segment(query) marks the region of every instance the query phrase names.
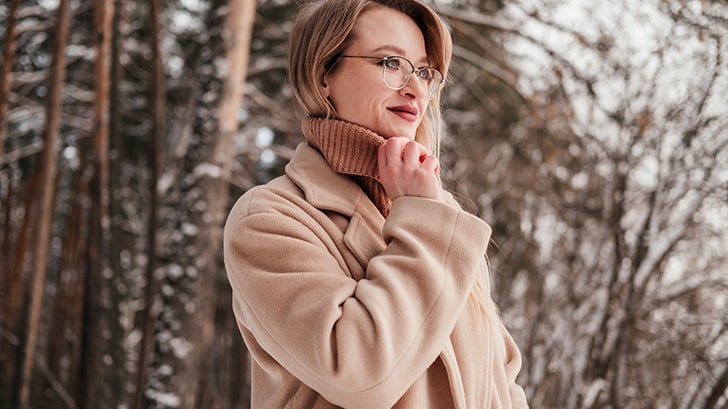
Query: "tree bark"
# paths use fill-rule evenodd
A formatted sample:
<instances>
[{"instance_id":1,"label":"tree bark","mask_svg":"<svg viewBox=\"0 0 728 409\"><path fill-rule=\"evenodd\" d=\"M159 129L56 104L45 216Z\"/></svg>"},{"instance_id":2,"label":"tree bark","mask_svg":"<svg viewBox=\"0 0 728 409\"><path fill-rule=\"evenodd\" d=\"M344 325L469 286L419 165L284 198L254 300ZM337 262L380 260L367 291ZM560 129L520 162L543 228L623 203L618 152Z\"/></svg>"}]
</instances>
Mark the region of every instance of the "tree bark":
<instances>
[{"instance_id":1,"label":"tree bark","mask_svg":"<svg viewBox=\"0 0 728 409\"><path fill-rule=\"evenodd\" d=\"M17 10L19 6L20 0L11 0L8 10L5 43L3 49L4 59L2 71L0 75L0 170L5 164L3 158L6 131L7 129L6 116L13 75L13 64L16 47L16 32ZM7 300L12 296L17 300L18 290L20 286L20 277L11 277L9 272L14 271L10 262L11 244L10 236L13 229L11 218L12 195L14 182L11 175L8 179L8 189L6 198L0 202L0 209L3 216L2 237L0 237L0 253L5 262L0 263L0 298ZM0 406L9 407L13 406L14 374L17 363L17 341L0 339L0 359L4 364L0 372ZM4 326L10 337L17 334L17 318L10 318L18 315L18 310L12 310L9 301L0 307L0 326ZM9 174L13 173L12 169L8 168Z\"/></svg>"},{"instance_id":2,"label":"tree bark","mask_svg":"<svg viewBox=\"0 0 728 409\"><path fill-rule=\"evenodd\" d=\"M722 373L716 381L714 386L712 387L709 395L704 406L704 409L714 409L723 395L728 388L728 365L726 365Z\"/></svg>"},{"instance_id":3,"label":"tree bark","mask_svg":"<svg viewBox=\"0 0 728 409\"><path fill-rule=\"evenodd\" d=\"M98 186L98 197L100 209L99 215L104 248L107 247L109 239L109 191L108 187L109 181L109 120L110 112L109 108L111 63L111 42L113 35L112 26L114 11L114 0L97 0L95 11L96 47L97 51L95 69L96 88L95 111L95 130L94 145L96 163L95 167ZM106 261L106 257L101 257Z\"/></svg>"},{"instance_id":4,"label":"tree bark","mask_svg":"<svg viewBox=\"0 0 728 409\"><path fill-rule=\"evenodd\" d=\"M94 123L92 159L91 165L93 170L90 185L91 210L88 217L89 235L87 251L88 255L84 295L83 332L83 357L82 372L85 383L82 388L82 406L88 408L112 407L119 398L119 394L112 392L120 387L113 376L124 368L116 353L118 342L104 342L105 340L119 340L118 321L115 305L108 300L113 287L112 280L104 279L105 271L109 269L110 224L109 217L109 103L112 27L114 8L114 0L95 0L94 5L93 37L96 55L94 63ZM112 364L104 363L105 357L112 357Z\"/></svg>"},{"instance_id":5,"label":"tree bark","mask_svg":"<svg viewBox=\"0 0 728 409\"><path fill-rule=\"evenodd\" d=\"M67 45L70 22L70 0L60 0L57 17L56 38L47 110L47 121L44 133L44 147L38 168L41 175L41 181L42 189L39 200L41 204L38 216L39 227L36 253L33 258L33 264L28 322L24 343L19 406L23 408L27 407L30 399L33 373L41 316L41 310L46 279L52 221L54 212L54 200L56 184L60 119L62 104L62 97L61 92L65 79L65 50Z\"/></svg>"},{"instance_id":6,"label":"tree bark","mask_svg":"<svg viewBox=\"0 0 728 409\"><path fill-rule=\"evenodd\" d=\"M38 221L36 216L40 211L40 204L37 199L40 194L42 173L36 170L31 177L25 192L24 204L25 214L15 238L13 249L9 251L6 281L7 285L6 289L7 297L5 306L4 323L8 332L14 337L2 351L7 357L3 360L5 373L3 384L10 385L7 391L10 407L16 406L19 398L18 392L21 381L21 356L23 352L22 339L22 333L25 327L28 307L26 301L29 291L26 280L29 270L27 261L29 257L28 246L33 232Z\"/></svg>"},{"instance_id":7,"label":"tree bark","mask_svg":"<svg viewBox=\"0 0 728 409\"><path fill-rule=\"evenodd\" d=\"M150 85L152 112L152 128L149 155L150 172L149 189L150 200L149 207L149 221L147 227L147 248L148 262L146 272L146 279L145 304L140 316L140 326L143 331L142 335L137 373L135 409L143 409L146 405L145 390L147 386L154 341L156 319L158 312L155 308L158 297L160 285L159 280L154 274L157 267L157 250L158 212L159 196L158 185L161 161L161 145L165 134L166 92L164 69L161 52L161 33L162 29L161 16L162 5L160 0L151 0L149 4L150 10L150 23L152 58L152 79Z\"/></svg>"},{"instance_id":8,"label":"tree bark","mask_svg":"<svg viewBox=\"0 0 728 409\"><path fill-rule=\"evenodd\" d=\"M105 242L105 268L110 269L113 282L109 285L110 327L112 339L121 340L127 336L122 321L122 313L118 307L126 302L127 296L121 288L128 288L129 273L121 261L125 249L133 247L132 243L138 239L138 235L131 234L119 226L124 218L120 200L115 200L115 193L120 191L122 178L120 164L124 157L122 153L123 139L121 128L121 83L123 79L121 60L123 49L123 34L120 32L126 25L125 0L108 0L107 8L111 11L106 13L104 24L108 34L105 46L107 63L102 73L107 77L109 85L105 91L106 106L103 112L105 116L106 140L104 150L106 158L103 168L106 174L103 183L102 197L106 198L105 208L107 213L103 229L108 238ZM116 406L131 405L133 396L128 389L132 383L126 365L127 355L122 342L115 342L109 352L114 364L110 373L111 401L115 402Z\"/></svg>"},{"instance_id":9,"label":"tree bark","mask_svg":"<svg viewBox=\"0 0 728 409\"><path fill-rule=\"evenodd\" d=\"M4 57L3 69L0 78L0 167L2 167L2 161L4 149L4 144L7 127L5 116L8 108L7 104L9 99L8 96L10 92L13 75L13 64L16 48L16 31L17 11L21 0L11 0L8 11L7 20L7 26L5 40L5 45L3 49Z\"/></svg>"},{"instance_id":10,"label":"tree bark","mask_svg":"<svg viewBox=\"0 0 728 409\"><path fill-rule=\"evenodd\" d=\"M221 356L214 360L207 359L213 351L214 339L227 335L222 328L214 328L216 310L214 300L216 294L230 292L224 280L218 280L219 272L223 271L220 255L222 251L222 229L228 208L229 184L232 164L234 157L234 140L239 128L238 112L242 101L250 54L250 48L256 5L255 0L232 0L226 20L226 29L223 34L226 51L226 59L229 70L223 83L218 112L218 134L206 163L220 169L219 175L212 177L203 177L198 181L204 192L201 197L206 198L208 205L194 248L204 249L199 256L203 258L209 274L200 274L201 281L199 299L207 300L198 318L186 323L191 330L188 334L195 337L189 341L201 347L196 349L193 362L197 364L187 367L187 379L198 379L196 390L191 390L184 402L200 407L213 407L214 402L222 406L229 396L223 393L219 396L211 395L212 391L222 389L211 382L215 379L208 374L219 373L211 362L224 362L227 357ZM216 337L216 332L224 332ZM241 345L238 341L231 345Z\"/></svg>"},{"instance_id":11,"label":"tree bark","mask_svg":"<svg viewBox=\"0 0 728 409\"><path fill-rule=\"evenodd\" d=\"M83 303L86 285L83 275L87 259L86 248L87 235L84 226L89 216L87 203L89 195L86 166L82 158L82 163L73 178L72 191L73 198L66 228L62 239L63 247L60 263L60 273L57 278L52 320L48 332L47 354L48 368L73 402L78 402L81 398L82 381L79 377L83 352L81 343L83 327ZM51 406L50 400L46 397L44 404Z\"/></svg>"},{"instance_id":12,"label":"tree bark","mask_svg":"<svg viewBox=\"0 0 728 409\"><path fill-rule=\"evenodd\" d=\"M200 52L203 59L192 57L191 61L203 89L216 93L215 100L197 97L195 127L188 155L183 158L182 176L168 194L168 200L176 202L162 207L177 219L164 224L165 229L175 230L168 235L178 235L179 240L171 242L160 257L168 262L160 269L166 272L163 286L175 289L162 292L161 301L166 315L159 320L158 327L167 329L175 340L175 345L156 343L159 354L154 366L174 368L170 375L156 374L155 378L162 378L160 394L176 397L179 407L231 407L228 385L219 385L227 381L221 374L227 364L236 371L242 361L240 351L245 352L241 342L221 341L240 336L231 332L229 327L216 329L216 322L230 322L222 314L230 314L229 308L216 317L219 294L229 294L229 289L224 278L221 257L222 228L228 207L230 175L234 152L234 137L239 131L238 115L247 70L252 24L255 12L255 2L250 0L216 1L208 12L208 25L218 27L210 32L210 40ZM215 64L215 56L224 55L224 64ZM237 375L239 393L245 387ZM212 66L224 66L226 71L220 72Z\"/></svg>"}]
</instances>

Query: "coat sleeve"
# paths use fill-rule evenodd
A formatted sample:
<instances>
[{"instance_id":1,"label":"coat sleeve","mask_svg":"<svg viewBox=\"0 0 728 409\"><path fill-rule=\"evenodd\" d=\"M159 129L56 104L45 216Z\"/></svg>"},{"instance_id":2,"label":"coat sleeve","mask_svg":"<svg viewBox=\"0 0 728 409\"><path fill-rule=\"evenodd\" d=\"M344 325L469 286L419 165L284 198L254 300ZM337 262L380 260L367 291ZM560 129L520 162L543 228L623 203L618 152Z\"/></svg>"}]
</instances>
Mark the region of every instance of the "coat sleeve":
<instances>
[{"instance_id":1,"label":"coat sleeve","mask_svg":"<svg viewBox=\"0 0 728 409\"><path fill-rule=\"evenodd\" d=\"M446 204L422 198L402 197L395 200L383 231L386 248L368 262L365 278L357 281L347 275L344 263L336 256L335 244L321 222L303 205L274 198L269 190L259 190L248 195L235 206L226 224L224 238L225 265L235 300L240 306L239 322L255 335L260 346L288 371L333 404L353 408L391 407L436 358L447 340L470 293L490 235L490 227L475 216Z\"/></svg>"}]
</instances>

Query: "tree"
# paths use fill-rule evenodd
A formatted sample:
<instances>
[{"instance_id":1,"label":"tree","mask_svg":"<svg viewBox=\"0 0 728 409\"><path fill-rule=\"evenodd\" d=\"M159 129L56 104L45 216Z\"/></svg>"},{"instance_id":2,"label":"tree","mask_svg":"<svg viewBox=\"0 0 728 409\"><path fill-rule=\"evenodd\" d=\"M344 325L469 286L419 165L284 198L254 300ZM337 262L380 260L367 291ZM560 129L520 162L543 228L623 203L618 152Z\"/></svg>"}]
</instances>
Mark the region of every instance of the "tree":
<instances>
[{"instance_id":1,"label":"tree","mask_svg":"<svg viewBox=\"0 0 728 409\"><path fill-rule=\"evenodd\" d=\"M12 0L9 7L8 14L7 28L3 50L4 59L3 64L3 69L0 75L0 118L4 118L7 111L7 99L10 89L10 85L12 81L12 63L15 53L15 30L17 15L17 11L19 6L20 0ZM3 157L3 152L6 129L5 119L0 121L0 157Z\"/></svg>"},{"instance_id":2,"label":"tree","mask_svg":"<svg viewBox=\"0 0 728 409\"><path fill-rule=\"evenodd\" d=\"M52 75L50 85L50 94L47 110L47 120L44 136L44 147L41 160L39 161L37 171L40 175L42 189L40 199L41 205L37 208L39 212L36 216L38 220L37 247L33 255L33 265L28 317L25 334L23 339L21 383L20 382L19 407L25 407L29 404L38 342L43 296L46 284L46 272L48 265L48 255L51 237L51 225L54 208L57 168L58 146L58 131L61 112L61 91L65 76L65 54L70 22L70 0L61 0L58 10L56 40Z\"/></svg>"},{"instance_id":3,"label":"tree","mask_svg":"<svg viewBox=\"0 0 728 409\"><path fill-rule=\"evenodd\" d=\"M268 0L159 1L123 0L74 3L64 18L72 22L63 65L55 56L62 38L53 2L13 1L0 5L0 42L4 46L0 184L0 284L0 407L17 407L21 396L31 407L245 407L249 399L247 356L232 314L230 292L221 264L220 233L226 210L242 192L281 173L295 145L301 142L298 111L287 84L286 59L288 31L297 2ZM728 27L725 2L670 0L599 2L508 0L465 0L432 3L449 24L454 40L454 60L445 92L446 133L442 158L445 181L466 206L494 227L490 258L493 294L525 357L520 379L534 408L716 408L726 406L726 242L728 204L726 113L720 98L728 93L725 49Z\"/></svg>"},{"instance_id":4,"label":"tree","mask_svg":"<svg viewBox=\"0 0 728 409\"><path fill-rule=\"evenodd\" d=\"M156 3L150 25L145 1L119 0L80 4L74 10L65 2L65 18L74 21L65 63L54 61L54 70L63 69L66 78L54 77L53 99L46 96L50 42L55 30L69 27L51 22L49 6L14 1L12 17L18 16L17 54L5 63L7 84L7 136L0 177L3 206L3 261L9 260L2 273L3 304L0 329L0 354L14 360L20 345L30 351L23 362L3 359L0 406L15 407L22 398L25 405L51 407L104 407L134 404L137 388L143 407L170 406L175 398L189 407L233 407L246 400L245 355L229 307L229 290L223 277L219 245L222 223L227 205L231 146L238 132L238 111L245 77L255 3L248 1L201 3L202 8L179 3ZM167 292L179 265L195 267L200 269L179 280L179 300ZM37 191L50 180L59 190L48 198L57 205L39 207ZM164 394L158 380L173 368L173 382L184 395ZM33 295L26 298L29 276L26 254L35 256ZM36 220L44 229L45 248L30 237ZM32 311L28 337L21 335L24 311ZM28 176L34 168L55 172L55 177ZM57 142L41 145L39 136L43 128ZM46 98L56 102L44 118L41 107ZM179 15L193 16L192 25L176 25ZM150 348L144 353L142 335L147 322ZM0 26L14 32L4 12L0 14ZM176 209L183 203L196 208L183 216ZM202 214L209 223L190 233ZM208 358L213 351L221 357L214 366ZM195 170L213 169L212 164L220 171L200 174ZM228 70L216 69L221 61L227 61ZM154 144L147 136L150 129L156 136ZM186 259L171 262L178 252ZM199 308L190 311L190 298ZM188 87L200 78L199 87ZM53 153L57 162L46 160ZM148 184L149 191L136 188ZM186 235L185 244L176 239Z\"/></svg>"},{"instance_id":5,"label":"tree","mask_svg":"<svg viewBox=\"0 0 728 409\"><path fill-rule=\"evenodd\" d=\"M160 308L156 331L155 362L151 367L150 398L158 404L175 401L184 407L208 407L222 402L224 398L211 393L217 383L206 374L215 374L218 365L227 359L225 354L241 357L230 348L240 348L240 342L225 341L221 356L216 354L215 336L230 336L230 328L215 328L216 314L220 311L215 300L216 296L229 303L229 293L223 273L221 261L222 228L228 206L228 190L234 143L239 127L238 114L247 69L255 2L248 0L238 0L227 3L213 3L205 18L206 26L214 36L203 44L197 43L185 57L189 64L189 74L199 81L198 89L205 90L191 101L199 114L194 119L188 147L180 157L180 167L165 170L179 172L180 180L166 191L160 211L165 219L162 234L170 239L161 242L160 269L165 273L161 281ZM222 70L210 69L222 55L225 62ZM173 373L164 373L166 367L176 368ZM162 342L160 337L170 337L170 341ZM210 361L211 353L219 359Z\"/></svg>"},{"instance_id":6,"label":"tree","mask_svg":"<svg viewBox=\"0 0 728 409\"><path fill-rule=\"evenodd\" d=\"M508 141L492 141L480 165L487 177L481 197L481 212L495 221L495 238L504 237L492 261L498 272L496 294L521 343L526 363L522 378L534 407L709 407L727 399L721 377L726 357L717 352L725 342L726 259L717 248L726 244L725 228L714 216L726 211L726 161L728 137L719 95L725 95L725 27L706 23L723 5L711 2L699 13L674 1L666 7L656 2L595 4L562 2L544 5L513 2L503 12L504 20L513 22L498 29L512 64L522 71L516 92L526 97L526 114L508 135ZM466 22L483 24L471 17Z\"/></svg>"}]
</instances>

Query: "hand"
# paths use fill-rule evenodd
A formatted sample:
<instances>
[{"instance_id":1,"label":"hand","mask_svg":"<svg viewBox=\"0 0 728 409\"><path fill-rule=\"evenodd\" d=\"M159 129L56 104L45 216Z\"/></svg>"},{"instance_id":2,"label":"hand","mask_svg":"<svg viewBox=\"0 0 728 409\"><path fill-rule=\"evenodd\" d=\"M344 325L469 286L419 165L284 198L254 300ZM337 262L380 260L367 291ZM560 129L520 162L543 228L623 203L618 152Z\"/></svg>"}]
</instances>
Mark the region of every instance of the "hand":
<instances>
[{"instance_id":1,"label":"hand","mask_svg":"<svg viewBox=\"0 0 728 409\"><path fill-rule=\"evenodd\" d=\"M437 175L439 171L439 163L438 159L430 155L426 148L422 145L405 137L391 137L378 149L378 158L379 178L389 197L393 200L401 196L416 196L440 200L441 196L440 184Z\"/></svg>"}]
</instances>

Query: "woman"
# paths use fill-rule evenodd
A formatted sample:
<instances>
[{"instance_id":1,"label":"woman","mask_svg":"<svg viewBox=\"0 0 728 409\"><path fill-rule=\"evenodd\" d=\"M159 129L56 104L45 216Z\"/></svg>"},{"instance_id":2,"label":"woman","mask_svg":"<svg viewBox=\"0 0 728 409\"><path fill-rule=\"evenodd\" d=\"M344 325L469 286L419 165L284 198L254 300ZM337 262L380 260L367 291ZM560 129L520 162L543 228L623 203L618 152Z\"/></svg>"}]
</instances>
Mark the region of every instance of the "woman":
<instances>
[{"instance_id":1,"label":"woman","mask_svg":"<svg viewBox=\"0 0 728 409\"><path fill-rule=\"evenodd\" d=\"M224 238L225 263L233 294L233 306L240 330L252 358L252 408L496 408L527 407L523 390L514 382L521 365L519 351L500 320L490 297L485 252L491 229L482 220L461 210L441 187L438 172L439 91L451 57L451 40L447 29L431 9L415 0L325 0L304 6L295 20L290 39L290 78L295 96L308 113L301 126L306 142L298 146L282 177L249 191L235 204L226 223Z\"/></svg>"}]
</instances>

